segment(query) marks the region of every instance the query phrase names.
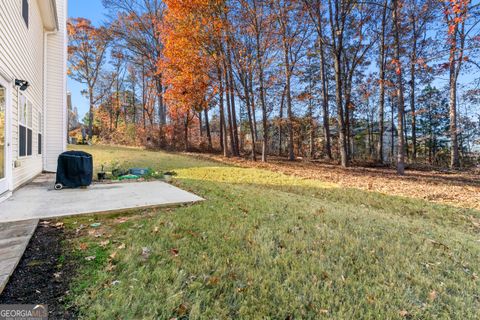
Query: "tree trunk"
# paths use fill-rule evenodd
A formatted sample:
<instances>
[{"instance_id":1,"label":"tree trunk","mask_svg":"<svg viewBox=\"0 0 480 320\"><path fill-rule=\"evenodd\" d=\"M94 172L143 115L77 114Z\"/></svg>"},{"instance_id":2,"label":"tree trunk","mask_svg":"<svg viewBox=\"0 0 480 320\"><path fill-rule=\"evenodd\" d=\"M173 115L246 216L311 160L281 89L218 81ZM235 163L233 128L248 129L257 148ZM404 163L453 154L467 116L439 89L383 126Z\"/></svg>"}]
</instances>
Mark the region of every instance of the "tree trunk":
<instances>
[{"instance_id":1,"label":"tree trunk","mask_svg":"<svg viewBox=\"0 0 480 320\"><path fill-rule=\"evenodd\" d=\"M93 86L89 86L88 91L89 89L89 123L88 127L89 131L89 139L92 140L93 136L93 131L94 111L94 107Z\"/></svg>"},{"instance_id":2,"label":"tree trunk","mask_svg":"<svg viewBox=\"0 0 480 320\"><path fill-rule=\"evenodd\" d=\"M229 83L230 103L232 116L233 134L234 142L235 146L234 153L236 156L240 156L240 148L238 132L237 118L236 114L235 95L235 91L232 65L230 47L229 41L227 41L227 66Z\"/></svg>"},{"instance_id":3,"label":"tree trunk","mask_svg":"<svg viewBox=\"0 0 480 320\"><path fill-rule=\"evenodd\" d=\"M220 67L221 66L217 66L218 79L219 83L219 94L220 116L220 122L221 140L222 150L225 157L229 156L228 148L227 133L225 120L224 105L224 91L223 86L222 71Z\"/></svg>"},{"instance_id":4,"label":"tree trunk","mask_svg":"<svg viewBox=\"0 0 480 320\"><path fill-rule=\"evenodd\" d=\"M278 127L279 133L279 139L278 156L281 156L282 154L283 148L282 150L283 144L283 128L284 108L286 91L286 86L284 86L284 88L282 92L279 114L279 123Z\"/></svg>"},{"instance_id":5,"label":"tree trunk","mask_svg":"<svg viewBox=\"0 0 480 320\"><path fill-rule=\"evenodd\" d=\"M428 160L430 165L434 164L433 163L433 140L434 140L433 135L433 131L432 124L433 122L432 111L429 103L429 114L428 112L429 118L429 135L428 154Z\"/></svg>"},{"instance_id":6,"label":"tree trunk","mask_svg":"<svg viewBox=\"0 0 480 320\"><path fill-rule=\"evenodd\" d=\"M225 147L224 140L226 139L224 136L224 119L220 116L220 124L219 122L220 127L219 131L220 139L220 148L224 155L225 157ZM220 109L220 114L221 116L222 115L222 111Z\"/></svg>"},{"instance_id":7,"label":"tree trunk","mask_svg":"<svg viewBox=\"0 0 480 320\"><path fill-rule=\"evenodd\" d=\"M353 129L352 131L353 122L351 118L351 112L352 110L350 106L351 102L351 95L350 90L348 86L348 81L345 81L344 93L345 99L345 103L344 114L345 118L346 134L346 149L347 157L348 161L352 160L352 148L353 150L352 141L352 135Z\"/></svg>"},{"instance_id":8,"label":"tree trunk","mask_svg":"<svg viewBox=\"0 0 480 320\"><path fill-rule=\"evenodd\" d=\"M286 87L285 85L286 90L287 112L288 121L287 125L288 135L288 151L289 153L288 158L291 162L295 159L294 150L294 144L293 121L292 101L291 94L291 76L289 52L289 48L288 46L285 32L286 32L285 28L282 28L283 35L284 55L285 74L286 80Z\"/></svg>"},{"instance_id":9,"label":"tree trunk","mask_svg":"<svg viewBox=\"0 0 480 320\"><path fill-rule=\"evenodd\" d=\"M394 154L395 142L394 119L394 105L393 100L394 99L390 98L391 112L391 148L390 152L391 156L391 161L393 164L395 156Z\"/></svg>"},{"instance_id":10,"label":"tree trunk","mask_svg":"<svg viewBox=\"0 0 480 320\"><path fill-rule=\"evenodd\" d=\"M230 140L230 144L233 156L237 156L236 151L237 147L235 141L233 127L233 121L231 104L230 95L231 93L230 88L230 84L228 70L228 66L226 62L224 60L224 65L225 87L225 94L227 109L228 129Z\"/></svg>"},{"instance_id":11,"label":"tree trunk","mask_svg":"<svg viewBox=\"0 0 480 320\"><path fill-rule=\"evenodd\" d=\"M285 90L287 106L287 115L288 119L287 123L288 137L288 160L291 161L295 160L294 147L293 111L292 108L291 85L291 74L292 72L290 64L290 40L287 35L288 21L287 13L282 10L289 10L282 7L280 15L279 22L282 39L284 58L285 86ZM303 149L299 146L298 150Z\"/></svg>"},{"instance_id":12,"label":"tree trunk","mask_svg":"<svg viewBox=\"0 0 480 320\"><path fill-rule=\"evenodd\" d=\"M331 143L331 139L329 119L329 112L328 89L328 80L326 74L325 60L323 44L323 40L321 38L319 42L320 58L320 79L322 86L322 97L323 119L323 128L325 144L324 149L326 156L330 161L332 158ZM320 27L321 29L321 22Z\"/></svg>"},{"instance_id":13,"label":"tree trunk","mask_svg":"<svg viewBox=\"0 0 480 320\"><path fill-rule=\"evenodd\" d=\"M410 82L410 105L411 109L412 141L412 159L416 159L417 154L417 150L416 125L416 116L415 95L416 84L415 83L416 79L415 75L416 69L416 50L417 42L415 34L417 32L414 32L414 41L412 50L413 50L411 58L410 73L411 73ZM413 22L413 27L415 31L415 22Z\"/></svg>"},{"instance_id":14,"label":"tree trunk","mask_svg":"<svg viewBox=\"0 0 480 320\"><path fill-rule=\"evenodd\" d=\"M397 132L398 130L397 159L397 173L400 175L404 175L405 167L405 143L403 131L404 131L404 100L403 79L401 63L400 56L401 52L400 47L400 28L398 0L393 0L393 11L394 33L394 37L395 47L394 54L397 65L396 76L396 84L398 107Z\"/></svg>"},{"instance_id":15,"label":"tree trunk","mask_svg":"<svg viewBox=\"0 0 480 320\"><path fill-rule=\"evenodd\" d=\"M404 124L403 129L404 127L404 138L405 146L406 158L408 161L409 157L409 151L408 136L407 123L407 119L405 110L404 109L404 114L403 118Z\"/></svg>"},{"instance_id":16,"label":"tree trunk","mask_svg":"<svg viewBox=\"0 0 480 320\"><path fill-rule=\"evenodd\" d=\"M254 133L255 137L255 141L258 141L258 133L256 115L255 96L253 89L253 72L250 72L247 80L248 82L249 88L248 86L249 93L251 100L251 104L252 116Z\"/></svg>"},{"instance_id":17,"label":"tree trunk","mask_svg":"<svg viewBox=\"0 0 480 320\"><path fill-rule=\"evenodd\" d=\"M184 139L185 151L188 152L189 148L188 134L189 120L189 116L188 111L186 115L185 114L184 127Z\"/></svg>"},{"instance_id":18,"label":"tree trunk","mask_svg":"<svg viewBox=\"0 0 480 320\"><path fill-rule=\"evenodd\" d=\"M305 1L305 3L310 10L309 11L310 16L315 24L318 37L318 41L320 61L320 72L321 92L322 98L323 120L324 151L325 155L330 161L332 158L330 126L328 92L328 79L326 73L326 68L324 47L323 18L321 0L317 0L316 2L312 3Z\"/></svg>"},{"instance_id":19,"label":"tree trunk","mask_svg":"<svg viewBox=\"0 0 480 320\"><path fill-rule=\"evenodd\" d=\"M161 80L161 76L160 76L155 77L155 78L157 90L157 101L158 105L159 123L159 146L164 148L165 144L165 137L164 126L166 123L166 117L164 104L163 97L163 86Z\"/></svg>"},{"instance_id":20,"label":"tree trunk","mask_svg":"<svg viewBox=\"0 0 480 320\"><path fill-rule=\"evenodd\" d=\"M343 100L342 65L343 37L343 29L345 21L346 12L344 12L344 4L337 1L334 2L335 11L333 8L331 0L328 0L330 26L333 44L332 51L334 63L336 94L337 120L339 136L338 140L341 164L343 167L347 167L349 163L347 151L346 127L345 125Z\"/></svg>"},{"instance_id":21,"label":"tree trunk","mask_svg":"<svg viewBox=\"0 0 480 320\"><path fill-rule=\"evenodd\" d=\"M377 148L377 158L379 163L384 163L383 151L384 126L385 100L385 65L386 55L385 48L386 28L387 8L388 4L388 0L385 0L384 5L382 16L382 27L380 49L380 55L379 59L380 69L380 74L379 111L379 138Z\"/></svg>"},{"instance_id":22,"label":"tree trunk","mask_svg":"<svg viewBox=\"0 0 480 320\"><path fill-rule=\"evenodd\" d=\"M252 160L256 161L256 152L255 147L256 143L255 132L252 115L252 113L250 101L250 95L247 76L245 76L244 81L244 90L246 105L250 131L251 136L252 150L251 149Z\"/></svg>"},{"instance_id":23,"label":"tree trunk","mask_svg":"<svg viewBox=\"0 0 480 320\"><path fill-rule=\"evenodd\" d=\"M309 147L310 145L309 155L310 159L313 159L315 155L315 123L313 113L313 103L314 102L310 101L309 106L309 119L310 123L309 138Z\"/></svg>"},{"instance_id":24,"label":"tree trunk","mask_svg":"<svg viewBox=\"0 0 480 320\"><path fill-rule=\"evenodd\" d=\"M135 131L136 131L137 117L136 98L136 85L135 81L132 85L132 115L133 123L135 127Z\"/></svg>"},{"instance_id":25,"label":"tree trunk","mask_svg":"<svg viewBox=\"0 0 480 320\"><path fill-rule=\"evenodd\" d=\"M146 130L146 89L146 83L145 68L143 64L142 67L142 112L143 128L145 132Z\"/></svg>"},{"instance_id":26,"label":"tree trunk","mask_svg":"<svg viewBox=\"0 0 480 320\"><path fill-rule=\"evenodd\" d=\"M344 168L348 166L347 147L346 133L346 129L343 112L342 82L341 67L341 52L337 50L337 51L334 55L335 80L336 86L336 94L337 116L337 122L339 130L339 147L341 164Z\"/></svg>"},{"instance_id":27,"label":"tree trunk","mask_svg":"<svg viewBox=\"0 0 480 320\"><path fill-rule=\"evenodd\" d=\"M257 16L255 19L255 31L256 59L258 71L259 82L260 88L259 87L260 95L260 100L262 111L263 138L262 145L262 162L267 162L268 146L268 119L266 103L265 99L265 95L263 61L263 53L261 47L260 31L260 27ZM254 0L253 3L255 14L257 14L256 0Z\"/></svg>"},{"instance_id":28,"label":"tree trunk","mask_svg":"<svg viewBox=\"0 0 480 320\"><path fill-rule=\"evenodd\" d=\"M458 144L457 121L457 109L456 105L457 93L457 82L455 78L455 65L451 62L450 71L450 98L449 109L450 125L451 149L451 153L450 166L455 169L460 167L459 155Z\"/></svg>"},{"instance_id":29,"label":"tree trunk","mask_svg":"<svg viewBox=\"0 0 480 320\"><path fill-rule=\"evenodd\" d=\"M208 109L206 108L204 108L203 113L204 111L205 121L205 126L207 138L208 144L208 148L210 152L213 148L211 134L209 120L208 113Z\"/></svg>"},{"instance_id":30,"label":"tree trunk","mask_svg":"<svg viewBox=\"0 0 480 320\"><path fill-rule=\"evenodd\" d=\"M458 74L456 58L457 46L457 26L451 36L451 44L449 62L450 65L449 70L449 87L450 85L449 94L449 107L450 129L449 127L451 142L451 155L450 164L451 168L455 169L460 167L458 144L457 119L457 108L456 104L457 96L457 74Z\"/></svg>"}]
</instances>

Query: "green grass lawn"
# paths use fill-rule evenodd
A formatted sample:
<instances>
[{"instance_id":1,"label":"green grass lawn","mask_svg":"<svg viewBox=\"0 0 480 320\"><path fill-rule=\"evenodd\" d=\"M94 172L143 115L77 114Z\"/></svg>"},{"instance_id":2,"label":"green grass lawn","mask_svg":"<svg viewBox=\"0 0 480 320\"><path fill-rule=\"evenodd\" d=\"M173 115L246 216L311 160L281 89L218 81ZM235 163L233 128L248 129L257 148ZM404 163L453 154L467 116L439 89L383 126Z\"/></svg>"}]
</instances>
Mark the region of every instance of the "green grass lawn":
<instances>
[{"instance_id":1,"label":"green grass lawn","mask_svg":"<svg viewBox=\"0 0 480 320\"><path fill-rule=\"evenodd\" d=\"M480 315L480 236L477 224L480 212L432 204L426 202L343 188L313 180L303 179L263 170L233 167L179 155L133 149L98 146L80 148L94 155L96 169L102 163L111 161L128 162L127 166L150 167L160 170L175 170L178 174L175 185L204 197L206 201L195 205L169 209L145 210L122 215L70 218L65 220L66 227L74 229L85 226L67 245L71 246L79 267L77 278L73 280L70 301L78 306L83 318L94 319L261 319L323 318L340 319L478 319ZM96 229L89 226L93 222L101 222L102 226ZM94 260L86 261L87 256L95 256Z\"/></svg>"}]
</instances>

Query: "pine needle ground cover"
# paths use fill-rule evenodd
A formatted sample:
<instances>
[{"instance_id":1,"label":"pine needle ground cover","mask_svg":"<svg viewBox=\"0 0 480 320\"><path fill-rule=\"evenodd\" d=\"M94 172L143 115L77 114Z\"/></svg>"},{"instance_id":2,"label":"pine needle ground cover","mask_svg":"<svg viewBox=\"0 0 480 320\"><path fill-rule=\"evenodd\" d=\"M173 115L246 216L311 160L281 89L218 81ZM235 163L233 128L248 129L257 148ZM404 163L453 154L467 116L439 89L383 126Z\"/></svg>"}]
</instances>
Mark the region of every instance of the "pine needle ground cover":
<instances>
[{"instance_id":1,"label":"pine needle ground cover","mask_svg":"<svg viewBox=\"0 0 480 320\"><path fill-rule=\"evenodd\" d=\"M159 170L175 170L178 175L173 184L204 197L206 201L195 205L166 209L153 209L106 216L75 217L63 220L71 235L64 245L70 247L78 266L77 276L72 281L68 302L79 307L81 318L92 319L285 319L314 318L339 319L478 319L480 310L480 237L479 230L480 212L354 189L340 188L334 184L292 176L257 168L242 168L181 155L126 148L95 146L81 149L93 154L97 170L103 163L115 160L133 167L149 167Z\"/></svg>"}]
</instances>

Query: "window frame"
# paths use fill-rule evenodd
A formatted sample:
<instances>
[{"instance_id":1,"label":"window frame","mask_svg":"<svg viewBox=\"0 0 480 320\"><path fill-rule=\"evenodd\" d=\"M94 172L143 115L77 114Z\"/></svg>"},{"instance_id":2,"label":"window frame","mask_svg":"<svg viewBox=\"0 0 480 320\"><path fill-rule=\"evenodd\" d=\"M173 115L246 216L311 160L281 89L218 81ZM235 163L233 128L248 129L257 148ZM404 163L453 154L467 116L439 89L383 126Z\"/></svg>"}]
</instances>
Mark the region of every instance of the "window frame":
<instances>
[{"instance_id":1,"label":"window frame","mask_svg":"<svg viewBox=\"0 0 480 320\"><path fill-rule=\"evenodd\" d=\"M37 110L37 122L38 120L37 126L38 124L37 131L37 156L42 156L43 152L43 114L41 110Z\"/></svg>"},{"instance_id":2,"label":"window frame","mask_svg":"<svg viewBox=\"0 0 480 320\"><path fill-rule=\"evenodd\" d=\"M21 92L19 92L18 99L18 158L20 159L29 158L33 156L33 113L34 107L32 102ZM23 148L21 148L21 136L22 128L23 127L25 131L24 138L23 136L25 147L24 154L23 156L21 152Z\"/></svg>"},{"instance_id":3,"label":"window frame","mask_svg":"<svg viewBox=\"0 0 480 320\"><path fill-rule=\"evenodd\" d=\"M21 7L22 13L22 17L27 29L29 28L29 21L30 15L29 4L29 0L22 0L22 9Z\"/></svg>"}]
</instances>

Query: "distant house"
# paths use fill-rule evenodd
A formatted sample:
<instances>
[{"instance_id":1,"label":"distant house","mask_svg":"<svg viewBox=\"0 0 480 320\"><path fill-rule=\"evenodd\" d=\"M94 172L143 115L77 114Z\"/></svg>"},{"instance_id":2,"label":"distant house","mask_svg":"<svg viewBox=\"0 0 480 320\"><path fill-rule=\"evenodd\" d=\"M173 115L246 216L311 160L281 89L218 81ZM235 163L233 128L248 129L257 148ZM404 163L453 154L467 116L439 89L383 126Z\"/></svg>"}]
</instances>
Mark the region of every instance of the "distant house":
<instances>
[{"instance_id":1,"label":"distant house","mask_svg":"<svg viewBox=\"0 0 480 320\"><path fill-rule=\"evenodd\" d=\"M58 155L66 149L66 126L67 122L66 105L66 71L67 45L66 20L67 0L0 0L0 200L6 197L15 189L29 181L43 171L56 172L56 163Z\"/></svg>"},{"instance_id":2,"label":"distant house","mask_svg":"<svg viewBox=\"0 0 480 320\"><path fill-rule=\"evenodd\" d=\"M355 153L368 154L370 149L376 149L380 138L380 122L376 122L369 126L365 124L357 124L354 129L355 145L351 146ZM383 131L383 158L385 162L395 162L396 160L398 139L397 131L397 127L389 121L385 121Z\"/></svg>"}]
</instances>

